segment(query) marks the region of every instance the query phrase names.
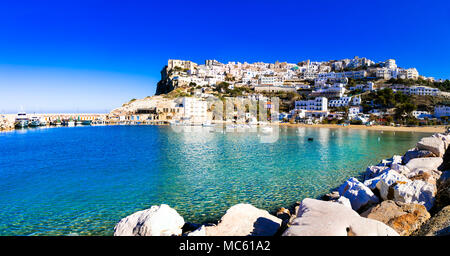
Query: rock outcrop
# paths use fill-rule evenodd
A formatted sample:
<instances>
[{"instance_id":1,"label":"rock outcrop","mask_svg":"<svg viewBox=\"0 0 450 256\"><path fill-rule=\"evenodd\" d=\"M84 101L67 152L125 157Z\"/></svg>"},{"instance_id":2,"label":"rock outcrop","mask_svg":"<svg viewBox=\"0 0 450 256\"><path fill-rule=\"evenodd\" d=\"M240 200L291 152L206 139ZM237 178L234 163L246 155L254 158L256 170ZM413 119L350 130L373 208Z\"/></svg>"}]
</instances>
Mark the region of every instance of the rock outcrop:
<instances>
[{"instance_id":1,"label":"rock outcrop","mask_svg":"<svg viewBox=\"0 0 450 256\"><path fill-rule=\"evenodd\" d=\"M443 174L439 180L438 179L438 184L437 188L438 188L436 195L435 207L438 211L439 210L448 205L450 205L450 177L448 177L450 173L450 171L446 171L444 175Z\"/></svg>"},{"instance_id":2,"label":"rock outcrop","mask_svg":"<svg viewBox=\"0 0 450 256\"><path fill-rule=\"evenodd\" d=\"M391 199L397 202L409 203L413 203L420 204L425 206L427 210L430 210L433 205L435 199L436 189L436 185L425 182L421 180L415 180L407 182L397 182L390 186L382 185L385 183L381 183L384 191L388 191L385 195L387 199Z\"/></svg>"},{"instance_id":3,"label":"rock outcrop","mask_svg":"<svg viewBox=\"0 0 450 256\"><path fill-rule=\"evenodd\" d=\"M417 148L420 150L427 150L432 152L438 157L443 157L446 148L443 140L439 138L435 137L423 137L417 144Z\"/></svg>"},{"instance_id":4,"label":"rock outcrop","mask_svg":"<svg viewBox=\"0 0 450 256\"><path fill-rule=\"evenodd\" d=\"M421 228L417 231L413 233L413 235L418 236L446 236L450 235L450 205L448 205L441 210L434 216L421 226Z\"/></svg>"},{"instance_id":5,"label":"rock outcrop","mask_svg":"<svg viewBox=\"0 0 450 256\"><path fill-rule=\"evenodd\" d=\"M378 197L374 195L374 193L366 186L355 178L352 177L339 187L338 191L341 196L348 198L351 204L352 209L356 211L367 205L378 203L379 201Z\"/></svg>"},{"instance_id":6,"label":"rock outcrop","mask_svg":"<svg viewBox=\"0 0 450 256\"><path fill-rule=\"evenodd\" d=\"M430 218L430 215L426 209L423 205L415 204L406 204L398 202L395 202L391 200L387 200L382 202L381 204L377 205L362 213L361 216L380 221L386 224L392 228L398 233L403 236L407 236L419 228L426 221Z\"/></svg>"},{"instance_id":7,"label":"rock outcrop","mask_svg":"<svg viewBox=\"0 0 450 256\"><path fill-rule=\"evenodd\" d=\"M362 217L355 211L341 204L328 201L324 201L306 198L301 203L297 217L291 222L290 226L283 234L283 236L398 236L398 233L390 227L379 221Z\"/></svg>"},{"instance_id":8,"label":"rock outcrop","mask_svg":"<svg viewBox=\"0 0 450 256\"><path fill-rule=\"evenodd\" d=\"M368 180L376 177L380 175L390 167L384 166L370 166L368 167L367 167L366 171L363 175L363 180Z\"/></svg>"},{"instance_id":9,"label":"rock outcrop","mask_svg":"<svg viewBox=\"0 0 450 256\"><path fill-rule=\"evenodd\" d=\"M442 164L443 160L441 157L427 157L423 158L415 158L410 160L406 165L406 166L410 171L425 170L437 170L440 165Z\"/></svg>"},{"instance_id":10,"label":"rock outcrop","mask_svg":"<svg viewBox=\"0 0 450 256\"><path fill-rule=\"evenodd\" d=\"M402 163L406 165L410 160L415 158L432 157L436 157L436 155L434 155L434 153L428 150L422 150L415 149L407 151L403 157L403 159Z\"/></svg>"},{"instance_id":11,"label":"rock outcrop","mask_svg":"<svg viewBox=\"0 0 450 256\"><path fill-rule=\"evenodd\" d=\"M373 190L376 188L378 189L383 200L387 200L388 198L388 192L389 192L388 188L395 183L400 182L408 182L409 180L404 176L395 171L388 169L375 178L368 180L367 180L363 183L368 187Z\"/></svg>"},{"instance_id":12,"label":"rock outcrop","mask_svg":"<svg viewBox=\"0 0 450 256\"><path fill-rule=\"evenodd\" d=\"M206 235L209 236L271 236L275 234L281 226L282 220L268 213L267 211L259 209L249 204L238 204L231 207L221 219L217 226L210 226L206 227Z\"/></svg>"},{"instance_id":13,"label":"rock outcrop","mask_svg":"<svg viewBox=\"0 0 450 256\"><path fill-rule=\"evenodd\" d=\"M411 180L393 170L387 170L379 176L370 180L365 181L364 184L370 188L373 189L377 188L382 199L385 200L393 200L397 202L423 204L429 211L433 205L435 199L434 197L436 193L436 185L418 179L416 180Z\"/></svg>"},{"instance_id":14,"label":"rock outcrop","mask_svg":"<svg viewBox=\"0 0 450 256\"><path fill-rule=\"evenodd\" d=\"M114 236L174 236L172 235L178 236L182 234L182 228L185 222L183 218L176 211L165 204L160 205L162 206L153 206L149 209L137 212L122 219L114 228Z\"/></svg>"}]
</instances>

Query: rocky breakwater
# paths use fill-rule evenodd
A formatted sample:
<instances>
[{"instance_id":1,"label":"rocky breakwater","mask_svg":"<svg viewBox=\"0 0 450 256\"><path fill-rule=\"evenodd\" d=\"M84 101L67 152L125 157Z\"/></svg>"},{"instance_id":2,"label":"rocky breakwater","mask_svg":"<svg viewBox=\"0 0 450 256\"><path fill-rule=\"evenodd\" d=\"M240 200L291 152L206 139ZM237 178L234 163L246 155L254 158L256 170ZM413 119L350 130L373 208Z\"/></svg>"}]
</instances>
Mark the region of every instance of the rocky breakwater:
<instances>
[{"instance_id":1,"label":"rocky breakwater","mask_svg":"<svg viewBox=\"0 0 450 256\"><path fill-rule=\"evenodd\" d=\"M237 204L228 209L217 225L202 225L189 223L185 223L183 218L173 209L164 204L160 206L153 206L149 209L137 212L129 216L124 218L114 227L114 236L177 236L181 235L192 236L270 236L275 235L280 228L282 220L272 215L268 212L257 208L249 204Z\"/></svg>"},{"instance_id":2,"label":"rocky breakwater","mask_svg":"<svg viewBox=\"0 0 450 256\"><path fill-rule=\"evenodd\" d=\"M281 208L275 216L264 210L259 209L249 204L237 204L228 209L217 225L185 223L183 218L173 209L166 205L153 206L149 209L135 213L121 220L114 229L114 236L141 236L167 235L200 236L271 236L275 235L290 236L386 236L429 235L450 235L450 171L449 166L450 152L449 148L450 134L435 134L435 135L421 139L414 148L409 150L402 156L396 155L389 159L385 159L375 166L369 166L359 181L356 177L351 177L335 190L323 196L322 200L307 198L300 202L292 209Z\"/></svg>"}]
</instances>

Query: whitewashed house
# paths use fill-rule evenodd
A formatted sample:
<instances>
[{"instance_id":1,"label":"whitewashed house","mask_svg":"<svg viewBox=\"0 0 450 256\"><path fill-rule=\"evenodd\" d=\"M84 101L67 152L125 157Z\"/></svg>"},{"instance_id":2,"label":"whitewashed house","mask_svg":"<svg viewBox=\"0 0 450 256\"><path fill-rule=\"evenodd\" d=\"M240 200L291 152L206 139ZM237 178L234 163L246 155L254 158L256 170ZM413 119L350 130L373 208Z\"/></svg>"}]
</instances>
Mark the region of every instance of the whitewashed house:
<instances>
[{"instance_id":1,"label":"whitewashed house","mask_svg":"<svg viewBox=\"0 0 450 256\"><path fill-rule=\"evenodd\" d=\"M439 117L450 116L450 106L440 105L436 105L434 111L434 116Z\"/></svg>"}]
</instances>

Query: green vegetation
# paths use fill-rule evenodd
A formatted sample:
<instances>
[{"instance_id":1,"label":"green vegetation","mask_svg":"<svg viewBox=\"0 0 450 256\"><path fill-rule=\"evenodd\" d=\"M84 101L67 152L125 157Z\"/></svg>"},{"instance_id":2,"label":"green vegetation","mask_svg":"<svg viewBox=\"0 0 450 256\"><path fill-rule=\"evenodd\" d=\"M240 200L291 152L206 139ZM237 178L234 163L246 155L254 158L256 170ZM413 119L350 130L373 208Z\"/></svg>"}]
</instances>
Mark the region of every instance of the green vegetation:
<instances>
[{"instance_id":1,"label":"green vegetation","mask_svg":"<svg viewBox=\"0 0 450 256\"><path fill-rule=\"evenodd\" d=\"M401 104L410 103L412 103L411 98L404 94L400 92L394 93L394 91L390 88L386 88L378 91L372 92L371 92L365 95L363 95L362 100L366 103L370 102L370 104L376 107L379 107L383 109L386 109L395 107Z\"/></svg>"},{"instance_id":2,"label":"green vegetation","mask_svg":"<svg viewBox=\"0 0 450 256\"><path fill-rule=\"evenodd\" d=\"M329 120L326 118L320 123L325 124L341 124L345 122L343 119L333 119Z\"/></svg>"},{"instance_id":3,"label":"green vegetation","mask_svg":"<svg viewBox=\"0 0 450 256\"><path fill-rule=\"evenodd\" d=\"M168 98L172 99L180 97L191 97L191 95L189 93L185 92L183 88L178 88L164 95L164 98Z\"/></svg>"},{"instance_id":4,"label":"green vegetation","mask_svg":"<svg viewBox=\"0 0 450 256\"><path fill-rule=\"evenodd\" d=\"M246 94L247 93L251 93L252 91L250 88L246 87L235 87L232 89L228 88L230 84L226 82L222 82L218 84L217 84L215 88L212 90L218 92L219 94L221 93L223 97L233 97L242 96Z\"/></svg>"},{"instance_id":5,"label":"green vegetation","mask_svg":"<svg viewBox=\"0 0 450 256\"><path fill-rule=\"evenodd\" d=\"M370 92L368 95L363 95L363 103L362 105L365 112L375 108L379 108L385 110L395 108L395 112L394 116L395 120L404 123L414 123L415 118L412 115L412 111L416 110L417 106L412 100L412 98L400 92L394 93L392 89L388 88L374 92ZM390 119L386 122L391 122L394 120Z\"/></svg>"}]
</instances>

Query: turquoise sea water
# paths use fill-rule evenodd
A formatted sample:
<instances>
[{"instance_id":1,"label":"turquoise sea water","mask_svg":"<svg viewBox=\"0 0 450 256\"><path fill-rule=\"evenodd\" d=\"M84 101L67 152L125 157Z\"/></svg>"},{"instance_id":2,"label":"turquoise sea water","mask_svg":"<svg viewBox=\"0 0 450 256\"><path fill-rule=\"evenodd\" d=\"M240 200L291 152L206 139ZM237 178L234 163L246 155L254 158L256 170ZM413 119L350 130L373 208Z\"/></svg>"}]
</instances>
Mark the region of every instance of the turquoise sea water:
<instances>
[{"instance_id":1,"label":"turquoise sea water","mask_svg":"<svg viewBox=\"0 0 450 256\"><path fill-rule=\"evenodd\" d=\"M316 128L280 128L279 137L274 143L261 143L261 132L233 133L212 133L204 128L197 132L174 132L170 126L104 126L100 127L86 127L34 129L4 133L0 133L0 235L112 235L114 226L120 219L134 212L158 204L165 203L176 209L188 222L200 222L219 219L229 207L237 203L245 202L270 211L282 206L287 206L306 197L317 197L337 186L349 177L362 173L366 167L394 154L402 154L427 134L406 132L386 132L359 130Z\"/></svg>"}]
</instances>

